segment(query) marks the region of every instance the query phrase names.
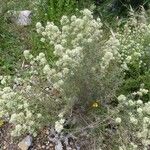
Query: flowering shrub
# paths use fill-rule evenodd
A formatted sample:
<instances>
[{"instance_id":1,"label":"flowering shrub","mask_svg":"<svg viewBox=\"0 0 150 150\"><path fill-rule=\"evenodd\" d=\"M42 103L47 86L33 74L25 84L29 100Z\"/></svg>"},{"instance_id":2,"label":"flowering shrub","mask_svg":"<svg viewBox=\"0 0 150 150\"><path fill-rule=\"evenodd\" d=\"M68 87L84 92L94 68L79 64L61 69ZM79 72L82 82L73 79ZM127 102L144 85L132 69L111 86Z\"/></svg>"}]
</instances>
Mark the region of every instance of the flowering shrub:
<instances>
[{"instance_id":1,"label":"flowering shrub","mask_svg":"<svg viewBox=\"0 0 150 150\"><path fill-rule=\"evenodd\" d=\"M55 65L55 70L52 71L51 79L56 89L60 90L64 98L70 103L74 102L81 103L86 106L91 100L96 99L101 100L102 103L107 103L111 97L111 95L114 95L116 89L120 83L120 79L119 78L121 70L116 62L117 62L119 54L118 52L119 42L114 36L110 36L109 40L105 41L103 35L102 24L100 18L93 19L92 13L86 9L82 11L83 15L80 17L72 16L70 20L67 16L62 16L61 22L62 28L60 29L52 23L48 22L45 28L40 24L42 23L37 23L37 32L42 35L41 41L51 43L54 47L54 53L58 58Z\"/></svg>"},{"instance_id":2,"label":"flowering shrub","mask_svg":"<svg viewBox=\"0 0 150 150\"><path fill-rule=\"evenodd\" d=\"M149 85L150 73L150 67L149 69L150 61L150 50L149 52L150 44L150 26L147 21L147 17L144 11L144 9L142 13L143 14L137 15L132 12L131 11L131 16L130 18L122 29L123 30L117 32L116 37L119 40L120 44L120 49L119 51L121 55L121 59L122 65L126 71L124 86L122 88L122 92L127 94L128 92L133 91L138 89L140 84L144 83L146 88L149 88L150 84Z\"/></svg>"},{"instance_id":3,"label":"flowering shrub","mask_svg":"<svg viewBox=\"0 0 150 150\"><path fill-rule=\"evenodd\" d=\"M56 98L58 97L56 93L53 89L52 87L52 83L50 81L44 73L45 71L48 67L47 61L44 53L40 53L37 57L33 57L28 50L24 50L24 54L26 61L25 60L26 65L23 65L21 71L20 69L16 76L11 78L6 76L2 77L1 78L1 83L3 86L0 90L0 117L5 117L3 118L10 120L8 121L14 125L14 129L12 132L12 136L19 136L25 133L31 133L35 135L37 130L45 125L48 125L53 119L57 118L57 114L59 110L59 104L63 106L63 104ZM45 66L46 64L47 68L43 66Z\"/></svg>"},{"instance_id":4,"label":"flowering shrub","mask_svg":"<svg viewBox=\"0 0 150 150\"><path fill-rule=\"evenodd\" d=\"M17 136L21 134L29 132L35 134L37 129L45 125L58 116L59 110L66 112L77 107L81 110L81 108L85 111L87 106L94 100L97 99L103 105L110 101L119 85L121 81L119 77L121 70L116 62L119 54L118 51L119 42L114 36L110 36L108 41L104 40L101 20L99 18L95 20L89 10L86 9L82 11L82 16L78 18L73 15L70 20L67 16L62 16L61 22L62 28L60 29L52 23L48 22L45 28L39 23L36 24L37 32L43 36L41 39L42 42L49 42L54 48L54 55L58 58L54 65L50 66L47 61L44 54L40 53L37 57L33 57L28 50L24 51L24 56L26 60L21 71L19 71L17 76L7 85L3 77L1 82L4 86L1 90L0 96L1 100L0 102L1 116L8 118L9 121L15 125L15 129L11 134ZM65 120L61 117L60 120L55 123L56 130L61 131Z\"/></svg>"},{"instance_id":5,"label":"flowering shrub","mask_svg":"<svg viewBox=\"0 0 150 150\"><path fill-rule=\"evenodd\" d=\"M60 19L61 19L62 15L71 15L77 13L78 13L79 10L77 9L83 9L81 8L90 7L88 6L93 4L94 3L90 0L85 1L83 0L78 1L76 0L64 0L66 1L58 0L41 0L39 1L35 1L35 6L36 18L37 16L38 20L40 20L44 22L46 22L48 20L54 21L55 23L59 23Z\"/></svg>"},{"instance_id":6,"label":"flowering shrub","mask_svg":"<svg viewBox=\"0 0 150 150\"><path fill-rule=\"evenodd\" d=\"M143 103L142 99L143 95L148 94L149 91L148 90L141 87L140 90L129 95L127 97L123 95L120 95L118 98L119 103L116 110L118 110L118 113L116 113L120 116L116 118L116 122L118 125L117 129L117 133L119 136L120 140L118 143L122 144L121 145L119 148L120 150L129 149L135 149L135 150L139 149L148 150L150 145L150 139L149 135L150 133L150 115L149 117L150 111L150 102L144 103ZM134 100L137 99L136 101Z\"/></svg>"},{"instance_id":7,"label":"flowering shrub","mask_svg":"<svg viewBox=\"0 0 150 150\"><path fill-rule=\"evenodd\" d=\"M123 31L111 32L106 38L100 18L94 19L91 11L86 9L81 12L80 18L74 15L70 18L64 15L60 21L61 25L60 28L52 22L47 22L45 28L39 21L36 25L36 28L41 37L41 42L50 44L53 49L53 53L57 59L54 63L50 65L46 58L44 53L40 53L39 55L34 57L28 50L24 51L25 60L21 68L14 77L5 76L0 78L1 82L0 95L0 117L6 119L14 125L13 136L19 136L22 134L29 133L36 135L38 129L50 123L54 126L57 132L61 133L68 130L78 136L81 132L87 136L90 140L94 139L95 147L99 147L103 149L117 149L124 150L143 149L148 150L149 146L149 102L144 103L144 96L150 92L142 86L139 91L126 95L120 95L116 101L116 91L119 89L125 74L125 78L132 69L134 65L139 69L143 68L148 72L148 63L143 59L147 54L147 50L149 46L148 36L150 35L150 26L145 22L141 24L132 19L126 24Z\"/></svg>"},{"instance_id":8,"label":"flowering shrub","mask_svg":"<svg viewBox=\"0 0 150 150\"><path fill-rule=\"evenodd\" d=\"M84 135L89 136L90 138L89 142L91 142L90 146L89 145L88 149L94 149L95 146L97 148L95 149L100 149L104 150L106 149L117 150L115 149L124 150L148 150L150 145L149 133L150 131L149 127L150 119L149 112L150 102L144 103L143 102L144 95L145 95L149 94L149 90L145 89L142 85L140 89L140 90L137 91L127 95L126 96L122 94L117 97L118 102L118 106L107 105L107 108L102 107L98 107L95 111L91 111L88 117L91 119L94 112L95 121L91 123L91 120L85 119L89 124L85 127L79 128L78 129L75 133L77 132L81 134L84 133ZM89 135L90 132L90 137Z\"/></svg>"}]
</instances>

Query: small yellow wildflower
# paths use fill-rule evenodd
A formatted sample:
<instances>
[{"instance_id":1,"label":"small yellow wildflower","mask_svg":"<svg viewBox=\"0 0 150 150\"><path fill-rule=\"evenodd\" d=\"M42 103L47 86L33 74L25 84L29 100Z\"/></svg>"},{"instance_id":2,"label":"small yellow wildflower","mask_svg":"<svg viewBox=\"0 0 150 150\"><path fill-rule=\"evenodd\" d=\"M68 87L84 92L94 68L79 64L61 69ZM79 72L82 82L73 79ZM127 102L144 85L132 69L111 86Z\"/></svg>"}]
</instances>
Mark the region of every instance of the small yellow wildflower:
<instances>
[{"instance_id":1,"label":"small yellow wildflower","mask_svg":"<svg viewBox=\"0 0 150 150\"><path fill-rule=\"evenodd\" d=\"M92 107L95 108L99 107L99 105L100 105L98 101L94 101L96 102L93 102Z\"/></svg>"},{"instance_id":2,"label":"small yellow wildflower","mask_svg":"<svg viewBox=\"0 0 150 150\"><path fill-rule=\"evenodd\" d=\"M4 120L0 120L0 126L1 128L4 123Z\"/></svg>"}]
</instances>

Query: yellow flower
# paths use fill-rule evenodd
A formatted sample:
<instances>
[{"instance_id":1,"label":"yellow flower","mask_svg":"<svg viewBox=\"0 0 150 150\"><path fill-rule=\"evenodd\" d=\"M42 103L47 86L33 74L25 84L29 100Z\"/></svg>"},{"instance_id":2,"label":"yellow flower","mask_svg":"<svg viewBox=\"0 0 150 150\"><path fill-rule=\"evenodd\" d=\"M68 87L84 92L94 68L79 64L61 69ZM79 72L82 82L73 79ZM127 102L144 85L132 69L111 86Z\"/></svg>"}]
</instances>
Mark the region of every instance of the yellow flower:
<instances>
[{"instance_id":1,"label":"yellow flower","mask_svg":"<svg viewBox=\"0 0 150 150\"><path fill-rule=\"evenodd\" d=\"M100 104L99 101L95 101L94 103L93 101L92 107L95 108L99 107Z\"/></svg>"},{"instance_id":2,"label":"yellow flower","mask_svg":"<svg viewBox=\"0 0 150 150\"><path fill-rule=\"evenodd\" d=\"M4 120L0 120L0 126L1 128L4 123Z\"/></svg>"}]
</instances>

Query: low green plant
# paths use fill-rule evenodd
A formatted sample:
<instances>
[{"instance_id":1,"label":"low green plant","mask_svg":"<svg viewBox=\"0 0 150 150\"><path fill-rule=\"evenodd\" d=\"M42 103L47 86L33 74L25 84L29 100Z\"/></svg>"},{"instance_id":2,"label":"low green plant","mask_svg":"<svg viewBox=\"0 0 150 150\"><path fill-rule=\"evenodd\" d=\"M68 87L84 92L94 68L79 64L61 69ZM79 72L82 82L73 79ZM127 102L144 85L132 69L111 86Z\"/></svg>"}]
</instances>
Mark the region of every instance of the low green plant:
<instances>
[{"instance_id":1,"label":"low green plant","mask_svg":"<svg viewBox=\"0 0 150 150\"><path fill-rule=\"evenodd\" d=\"M86 1L86 2L83 0L80 1L76 0L38 0L40 1L36 2L36 11L35 9L36 13L36 17L38 18L38 21L43 22L47 22L47 20L55 22L57 24L59 24L60 20L63 14L64 15L70 15L78 13L80 9L85 8L83 7L88 7L92 4L90 0Z\"/></svg>"},{"instance_id":2,"label":"low green plant","mask_svg":"<svg viewBox=\"0 0 150 150\"><path fill-rule=\"evenodd\" d=\"M31 9L33 5L32 5L31 1L24 1L22 2L14 0L10 1L11 0L7 0L5 1L1 1L0 16L0 27L1 25L0 32L0 44L1 42L0 49L0 72L3 74L14 74L15 70L17 67L22 55L22 51L25 49L28 49L29 45L29 40L30 28L26 27L22 27L14 23L17 18L17 16L15 13L15 12L27 9Z\"/></svg>"}]
</instances>

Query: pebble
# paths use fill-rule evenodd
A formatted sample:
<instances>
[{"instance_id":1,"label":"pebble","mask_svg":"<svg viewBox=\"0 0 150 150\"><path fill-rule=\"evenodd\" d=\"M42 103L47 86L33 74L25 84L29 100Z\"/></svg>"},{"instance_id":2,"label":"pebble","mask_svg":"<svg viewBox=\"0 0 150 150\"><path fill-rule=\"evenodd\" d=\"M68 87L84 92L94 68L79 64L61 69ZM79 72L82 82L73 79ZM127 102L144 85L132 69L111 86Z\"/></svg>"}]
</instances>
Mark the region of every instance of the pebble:
<instances>
[{"instance_id":1,"label":"pebble","mask_svg":"<svg viewBox=\"0 0 150 150\"><path fill-rule=\"evenodd\" d=\"M28 149L32 144L32 137L28 135L28 136L23 139L18 145L18 147L22 150L28 150Z\"/></svg>"},{"instance_id":2,"label":"pebble","mask_svg":"<svg viewBox=\"0 0 150 150\"><path fill-rule=\"evenodd\" d=\"M50 133L47 129L46 134L47 135L51 134Z\"/></svg>"},{"instance_id":3,"label":"pebble","mask_svg":"<svg viewBox=\"0 0 150 150\"><path fill-rule=\"evenodd\" d=\"M52 147L55 145L51 143L50 144L49 146Z\"/></svg>"},{"instance_id":4,"label":"pebble","mask_svg":"<svg viewBox=\"0 0 150 150\"><path fill-rule=\"evenodd\" d=\"M22 10L24 11L19 11L18 14L19 14L17 18L16 23L17 25L26 26L31 24L31 11L29 10Z\"/></svg>"},{"instance_id":5,"label":"pebble","mask_svg":"<svg viewBox=\"0 0 150 150\"><path fill-rule=\"evenodd\" d=\"M43 144L42 148L44 149L45 147Z\"/></svg>"}]
</instances>

